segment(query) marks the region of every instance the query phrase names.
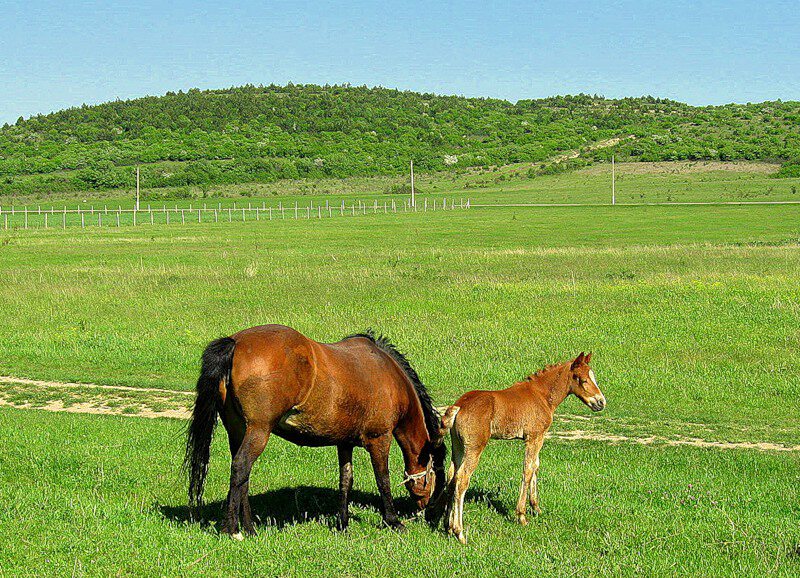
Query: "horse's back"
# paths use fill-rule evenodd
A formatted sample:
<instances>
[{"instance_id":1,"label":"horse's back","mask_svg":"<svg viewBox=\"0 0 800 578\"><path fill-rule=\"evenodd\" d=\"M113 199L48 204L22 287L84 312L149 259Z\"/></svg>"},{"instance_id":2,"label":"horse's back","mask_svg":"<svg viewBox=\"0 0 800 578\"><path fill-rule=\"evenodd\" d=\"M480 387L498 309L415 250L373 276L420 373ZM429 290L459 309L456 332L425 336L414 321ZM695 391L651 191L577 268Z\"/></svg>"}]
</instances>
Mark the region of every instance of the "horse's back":
<instances>
[{"instance_id":1,"label":"horse's back","mask_svg":"<svg viewBox=\"0 0 800 578\"><path fill-rule=\"evenodd\" d=\"M305 445L325 445L347 440L357 442L356 436L384 433L394 427L401 409L408 401L407 392L400 386L404 381L397 366L368 339L356 337L330 344L319 343L288 327L277 325L265 325L244 330L231 337L237 342L233 358L232 379L236 396L248 421L259 420L276 423L275 432L293 442Z\"/></svg>"},{"instance_id":2,"label":"horse's back","mask_svg":"<svg viewBox=\"0 0 800 578\"><path fill-rule=\"evenodd\" d=\"M454 429L463 435L477 435L480 439L487 435L495 439L513 439L524 438L532 429L548 428L552 417L546 406L546 402L525 388L515 386L502 390L475 390L462 395L453 405L461 407L454 421Z\"/></svg>"}]
</instances>

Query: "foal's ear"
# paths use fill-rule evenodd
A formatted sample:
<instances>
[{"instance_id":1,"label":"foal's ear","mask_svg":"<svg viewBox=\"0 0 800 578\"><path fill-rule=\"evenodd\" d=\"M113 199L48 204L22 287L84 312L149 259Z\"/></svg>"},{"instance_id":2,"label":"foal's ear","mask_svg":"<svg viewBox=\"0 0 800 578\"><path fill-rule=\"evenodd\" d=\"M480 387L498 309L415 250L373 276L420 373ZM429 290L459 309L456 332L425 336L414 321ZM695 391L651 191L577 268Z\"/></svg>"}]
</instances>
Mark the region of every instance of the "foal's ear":
<instances>
[{"instance_id":1,"label":"foal's ear","mask_svg":"<svg viewBox=\"0 0 800 578\"><path fill-rule=\"evenodd\" d=\"M581 352L572 363L571 368L574 369L578 367L580 365L585 362L585 356L583 352Z\"/></svg>"},{"instance_id":2,"label":"foal's ear","mask_svg":"<svg viewBox=\"0 0 800 578\"><path fill-rule=\"evenodd\" d=\"M591 360L593 352L591 352L587 354L584 359L584 363L588 364Z\"/></svg>"}]
</instances>

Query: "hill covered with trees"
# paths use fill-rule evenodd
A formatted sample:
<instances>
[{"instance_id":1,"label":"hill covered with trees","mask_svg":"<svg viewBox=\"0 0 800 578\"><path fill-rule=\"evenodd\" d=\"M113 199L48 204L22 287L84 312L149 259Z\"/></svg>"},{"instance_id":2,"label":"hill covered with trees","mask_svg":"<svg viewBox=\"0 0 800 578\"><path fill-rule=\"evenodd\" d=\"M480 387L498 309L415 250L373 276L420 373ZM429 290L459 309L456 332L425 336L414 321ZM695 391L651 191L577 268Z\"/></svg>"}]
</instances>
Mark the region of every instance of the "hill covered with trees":
<instances>
[{"instance_id":1,"label":"hill covered with trees","mask_svg":"<svg viewBox=\"0 0 800 578\"><path fill-rule=\"evenodd\" d=\"M583 151L580 158L565 165L608 160L613 153L621 160L656 161L681 160L768 160L785 163L779 174L800 175L800 101L699 107L652 97L612 99L586 95L564 96L511 103L505 100L434 95L380 88L291 84L286 86L248 86L219 90L197 90L75 108L19 120L0 129L0 196L134 186L132 165L141 164L143 181L147 187L201 185L270 181L280 179L360 176L403 173L412 157L419 169L429 171L525 162L542 163L568 151ZM620 137L618 144L597 148L592 143Z\"/></svg>"}]
</instances>

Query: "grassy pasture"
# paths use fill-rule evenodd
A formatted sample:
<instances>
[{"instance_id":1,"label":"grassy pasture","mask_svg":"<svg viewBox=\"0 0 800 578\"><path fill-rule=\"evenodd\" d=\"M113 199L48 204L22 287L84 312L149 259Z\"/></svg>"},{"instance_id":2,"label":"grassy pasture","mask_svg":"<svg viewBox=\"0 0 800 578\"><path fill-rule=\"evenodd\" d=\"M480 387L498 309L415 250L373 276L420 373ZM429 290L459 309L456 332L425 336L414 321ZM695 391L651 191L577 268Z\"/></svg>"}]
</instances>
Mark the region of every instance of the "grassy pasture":
<instances>
[{"instance_id":1,"label":"grassy pasture","mask_svg":"<svg viewBox=\"0 0 800 578\"><path fill-rule=\"evenodd\" d=\"M769 441L788 446L800 443L795 395L800 369L800 206L489 208L411 215L379 215L305 221L285 221L0 232L0 311L4 312L0 346L0 375L189 391L195 383L199 352L210 339L255 324L280 321L324 342L370 326L387 333L410 357L439 404L450 402L466 389L503 387L545 364L588 350L610 406L596 416L574 400L566 401L555 428L668 439L694 437L712 441ZM110 574L114 573L302 575L313 571L352 575L599 574L796 575L799 571L798 453L548 440L543 451L542 500L545 515L523 530L510 521L521 471L521 446L510 442L491 445L476 475L466 515L470 544L466 549L414 521L402 537L378 528L377 495L364 452L357 452L355 520L346 536L329 531L336 484L335 451L296 448L276 438L256 465L253 484L255 513L262 517L260 536L240 544L217 538L215 530L185 521L185 486L178 476L181 421L69 415L0 408L0 497L8 506L0 515L0 574ZM223 432L216 440L207 496L213 521L227 485L228 463ZM690 174L709 180L707 197L760 181L790 187L790 182L751 173L716 178L712 172ZM45 404L44 394L17 386L10 399ZM550 179L555 186L606 177L580 172ZM517 200L534 193L524 188L502 192ZM140 394L131 394L126 402L134 413Z\"/></svg>"},{"instance_id":2,"label":"grassy pasture","mask_svg":"<svg viewBox=\"0 0 800 578\"><path fill-rule=\"evenodd\" d=\"M214 526L227 485L227 452L223 434L215 440L205 513L212 521L211 528L187 521L183 483L177 474L175 457L180 453L182 421L82 416L0 408L0 445L4 462L0 472L0 498L6 506L0 513L0 566L4 575L310 575L440 576L698 575L794 576L800 571L798 515L798 456L750 451L612 445L595 442L548 442L543 450L540 483L544 514L523 528L511 521L521 469L521 444L505 442L492 445L474 479L465 510L470 543L466 548L432 530L420 520L409 521L404 535L380 528L377 495L365 451L356 451L353 520L346 535L330 530L336 503L335 451L330 448L308 450L275 439L255 466L252 481L254 515L260 516L259 535L240 543L217 535ZM399 452L391 456L393 469L402 467Z\"/></svg>"},{"instance_id":3,"label":"grassy pasture","mask_svg":"<svg viewBox=\"0 0 800 578\"><path fill-rule=\"evenodd\" d=\"M4 235L0 258L5 281L0 290L0 307L7 313L0 351L0 372L13 376L188 390L196 378L198 354L210 339L256 323L283 322L321 340L333 340L370 325L388 334L409 354L440 403L451 401L468 388L499 388L544 365L592 348L599 377L613 400L606 419L704 423L725 440L751 435L787 443L798 439L794 398L800 336L796 325L800 296L795 280L800 272L800 207L701 207L490 209L422 215L382 215L306 223L286 222L179 226L135 229L16 232Z\"/></svg>"}]
</instances>

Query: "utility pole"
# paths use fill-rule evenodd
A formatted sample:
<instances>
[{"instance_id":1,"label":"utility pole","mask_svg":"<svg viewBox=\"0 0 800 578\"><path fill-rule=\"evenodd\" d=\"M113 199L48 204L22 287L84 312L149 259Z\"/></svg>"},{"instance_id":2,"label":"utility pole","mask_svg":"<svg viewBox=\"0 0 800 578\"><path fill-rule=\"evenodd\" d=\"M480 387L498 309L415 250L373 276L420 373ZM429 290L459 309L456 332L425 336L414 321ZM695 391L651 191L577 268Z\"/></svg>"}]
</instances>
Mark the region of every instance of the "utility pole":
<instances>
[{"instance_id":1,"label":"utility pole","mask_svg":"<svg viewBox=\"0 0 800 578\"><path fill-rule=\"evenodd\" d=\"M410 162L410 168L411 190L411 206L416 208L415 193L414 177L413 158Z\"/></svg>"},{"instance_id":2,"label":"utility pole","mask_svg":"<svg viewBox=\"0 0 800 578\"><path fill-rule=\"evenodd\" d=\"M612 157L612 205L615 205L615 158L613 154Z\"/></svg>"},{"instance_id":3,"label":"utility pole","mask_svg":"<svg viewBox=\"0 0 800 578\"><path fill-rule=\"evenodd\" d=\"M138 211L140 202L140 170L138 164L136 167L136 195L135 210Z\"/></svg>"}]
</instances>

